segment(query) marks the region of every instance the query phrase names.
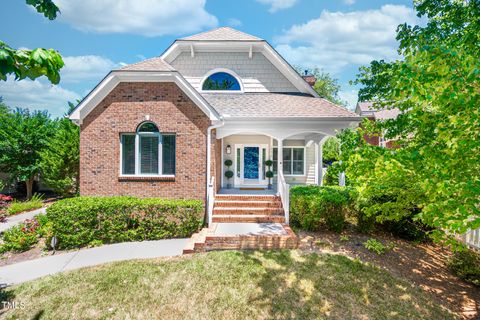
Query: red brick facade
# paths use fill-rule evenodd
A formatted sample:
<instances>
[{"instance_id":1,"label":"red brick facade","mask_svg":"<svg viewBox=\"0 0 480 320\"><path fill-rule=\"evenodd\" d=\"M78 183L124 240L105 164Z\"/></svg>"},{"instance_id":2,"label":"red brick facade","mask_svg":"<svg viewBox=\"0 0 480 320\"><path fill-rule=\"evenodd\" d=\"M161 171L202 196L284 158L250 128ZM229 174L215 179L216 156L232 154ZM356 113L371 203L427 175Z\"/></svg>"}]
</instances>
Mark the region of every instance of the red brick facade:
<instances>
[{"instance_id":1,"label":"red brick facade","mask_svg":"<svg viewBox=\"0 0 480 320\"><path fill-rule=\"evenodd\" d=\"M205 199L206 187L206 141L207 129L211 122L207 116L173 83L120 83L84 120L81 126L80 143L80 194L85 195L131 195L141 197L153 197ZM134 133L138 125L145 120L147 115L157 125L161 133L176 133L176 171L175 178L166 179L158 178L149 178L145 180L138 178L120 178L120 133ZM215 155L216 148L212 148L212 162L219 158Z\"/></svg>"},{"instance_id":2,"label":"red brick facade","mask_svg":"<svg viewBox=\"0 0 480 320\"><path fill-rule=\"evenodd\" d=\"M377 135L366 135L365 133L364 137L365 141L369 144L371 145L378 146L380 145L380 137ZM371 121L375 121L375 118L371 117L367 118Z\"/></svg>"}]
</instances>

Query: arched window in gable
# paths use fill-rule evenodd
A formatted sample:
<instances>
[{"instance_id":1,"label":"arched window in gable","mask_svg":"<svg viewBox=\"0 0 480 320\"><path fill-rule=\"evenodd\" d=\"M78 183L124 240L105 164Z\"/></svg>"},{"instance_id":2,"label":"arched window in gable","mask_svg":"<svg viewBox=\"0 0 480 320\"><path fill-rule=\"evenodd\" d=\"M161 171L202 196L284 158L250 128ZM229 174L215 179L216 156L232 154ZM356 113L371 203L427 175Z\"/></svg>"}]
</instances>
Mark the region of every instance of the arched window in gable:
<instances>
[{"instance_id":1,"label":"arched window in gable","mask_svg":"<svg viewBox=\"0 0 480 320\"><path fill-rule=\"evenodd\" d=\"M202 91L241 91L241 86L239 80L233 75L229 73L224 71L222 71L213 73L207 77L204 81L202 85Z\"/></svg>"}]
</instances>

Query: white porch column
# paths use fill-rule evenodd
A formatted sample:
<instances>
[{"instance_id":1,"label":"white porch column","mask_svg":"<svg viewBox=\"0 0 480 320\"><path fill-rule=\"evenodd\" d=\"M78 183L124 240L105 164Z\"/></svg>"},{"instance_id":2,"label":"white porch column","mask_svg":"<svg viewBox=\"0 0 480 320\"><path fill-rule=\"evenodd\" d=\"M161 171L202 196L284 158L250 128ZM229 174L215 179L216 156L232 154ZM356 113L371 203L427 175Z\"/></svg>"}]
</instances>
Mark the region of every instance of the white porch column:
<instances>
[{"instance_id":1,"label":"white porch column","mask_svg":"<svg viewBox=\"0 0 480 320\"><path fill-rule=\"evenodd\" d=\"M319 142L315 144L316 154L316 163L317 175L316 179L317 185L323 186L323 145L321 141L319 141Z\"/></svg>"},{"instance_id":2,"label":"white porch column","mask_svg":"<svg viewBox=\"0 0 480 320\"><path fill-rule=\"evenodd\" d=\"M277 176L281 169L282 174L283 172L283 140L278 139L277 142Z\"/></svg>"}]
</instances>

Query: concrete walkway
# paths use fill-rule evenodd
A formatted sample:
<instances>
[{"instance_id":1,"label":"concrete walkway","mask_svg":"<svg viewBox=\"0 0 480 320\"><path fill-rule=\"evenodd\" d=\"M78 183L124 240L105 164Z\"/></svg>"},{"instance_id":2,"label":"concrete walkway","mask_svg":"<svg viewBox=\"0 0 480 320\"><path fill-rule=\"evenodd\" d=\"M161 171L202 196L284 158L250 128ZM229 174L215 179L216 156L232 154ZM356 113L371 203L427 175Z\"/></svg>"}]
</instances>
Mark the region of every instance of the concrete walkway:
<instances>
[{"instance_id":1,"label":"concrete walkway","mask_svg":"<svg viewBox=\"0 0 480 320\"><path fill-rule=\"evenodd\" d=\"M55 273L116 261L136 259L145 259L181 255L188 239L169 239L164 240L137 242L131 242L108 245L95 248L79 250L78 251L55 255L5 266L0 268L0 283L5 283L9 285L17 284Z\"/></svg>"},{"instance_id":2,"label":"concrete walkway","mask_svg":"<svg viewBox=\"0 0 480 320\"><path fill-rule=\"evenodd\" d=\"M24 221L28 219L32 219L35 216L39 214L44 214L45 212L45 208L42 208L35 210L24 213L19 214L7 217L7 218L6 222L0 222L0 233L5 231L13 226L23 222Z\"/></svg>"}]
</instances>

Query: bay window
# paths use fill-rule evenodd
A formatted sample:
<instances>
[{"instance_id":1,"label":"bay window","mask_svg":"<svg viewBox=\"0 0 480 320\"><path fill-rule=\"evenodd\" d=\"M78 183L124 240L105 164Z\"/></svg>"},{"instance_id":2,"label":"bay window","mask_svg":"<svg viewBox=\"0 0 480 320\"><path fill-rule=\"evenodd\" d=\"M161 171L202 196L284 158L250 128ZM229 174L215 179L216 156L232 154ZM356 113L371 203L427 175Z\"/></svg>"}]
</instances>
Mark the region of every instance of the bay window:
<instances>
[{"instance_id":1,"label":"bay window","mask_svg":"<svg viewBox=\"0 0 480 320\"><path fill-rule=\"evenodd\" d=\"M125 133L120 135L121 149L121 175L144 176L171 176L175 175L175 167L176 137L174 134L160 133L157 126L149 121L140 125L136 133Z\"/></svg>"},{"instance_id":2,"label":"bay window","mask_svg":"<svg viewBox=\"0 0 480 320\"><path fill-rule=\"evenodd\" d=\"M305 147L283 147L283 173L286 175L305 175ZM278 152L277 147L273 147L273 171L276 175L277 171L277 166Z\"/></svg>"}]
</instances>

